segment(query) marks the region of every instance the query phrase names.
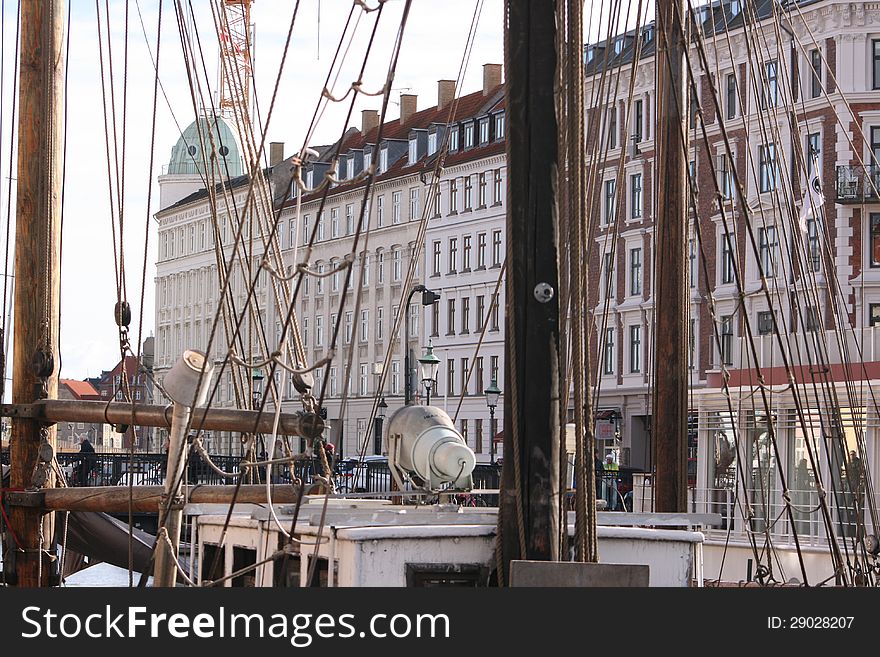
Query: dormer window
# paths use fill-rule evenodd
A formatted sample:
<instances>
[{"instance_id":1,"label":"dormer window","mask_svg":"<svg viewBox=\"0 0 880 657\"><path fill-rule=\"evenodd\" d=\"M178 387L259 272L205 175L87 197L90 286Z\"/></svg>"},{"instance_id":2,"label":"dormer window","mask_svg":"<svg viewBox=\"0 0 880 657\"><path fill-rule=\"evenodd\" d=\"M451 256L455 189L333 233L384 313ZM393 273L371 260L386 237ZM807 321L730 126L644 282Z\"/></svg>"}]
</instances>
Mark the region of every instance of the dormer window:
<instances>
[{"instance_id":1,"label":"dormer window","mask_svg":"<svg viewBox=\"0 0 880 657\"><path fill-rule=\"evenodd\" d=\"M588 63L592 62L595 56L595 49L592 47L588 47L586 50L585 58L585 62Z\"/></svg>"},{"instance_id":2,"label":"dormer window","mask_svg":"<svg viewBox=\"0 0 880 657\"><path fill-rule=\"evenodd\" d=\"M310 189L313 187L313 172L314 171L310 170L306 172L305 179L305 186Z\"/></svg>"},{"instance_id":3,"label":"dormer window","mask_svg":"<svg viewBox=\"0 0 880 657\"><path fill-rule=\"evenodd\" d=\"M433 132L428 134L428 156L433 155L437 150L437 132Z\"/></svg>"},{"instance_id":4,"label":"dormer window","mask_svg":"<svg viewBox=\"0 0 880 657\"><path fill-rule=\"evenodd\" d=\"M369 147L365 149L364 156L364 170L368 170L372 163L372 158L373 148Z\"/></svg>"},{"instance_id":5,"label":"dormer window","mask_svg":"<svg viewBox=\"0 0 880 657\"><path fill-rule=\"evenodd\" d=\"M495 115L495 139L498 140L503 139L505 135L505 115L502 113Z\"/></svg>"},{"instance_id":6,"label":"dormer window","mask_svg":"<svg viewBox=\"0 0 880 657\"><path fill-rule=\"evenodd\" d=\"M616 37L614 44L614 50L615 54L619 54L623 51L624 37Z\"/></svg>"},{"instance_id":7,"label":"dormer window","mask_svg":"<svg viewBox=\"0 0 880 657\"><path fill-rule=\"evenodd\" d=\"M416 137L409 138L408 149L409 165L415 164L418 158L418 141Z\"/></svg>"},{"instance_id":8,"label":"dormer window","mask_svg":"<svg viewBox=\"0 0 880 657\"><path fill-rule=\"evenodd\" d=\"M643 30L643 44L646 44L653 40L654 34L654 25L649 25L651 26L646 26Z\"/></svg>"},{"instance_id":9,"label":"dormer window","mask_svg":"<svg viewBox=\"0 0 880 657\"><path fill-rule=\"evenodd\" d=\"M355 164L354 157L353 155L347 159L346 168L346 179L350 179L354 178L354 168Z\"/></svg>"},{"instance_id":10,"label":"dormer window","mask_svg":"<svg viewBox=\"0 0 880 657\"><path fill-rule=\"evenodd\" d=\"M451 153L458 150L458 140L459 132L457 126L452 126L451 131L449 137L449 144L448 149Z\"/></svg>"},{"instance_id":11,"label":"dormer window","mask_svg":"<svg viewBox=\"0 0 880 657\"><path fill-rule=\"evenodd\" d=\"M481 145L489 142L489 120L490 119L486 118L479 121L479 142Z\"/></svg>"},{"instance_id":12,"label":"dormer window","mask_svg":"<svg viewBox=\"0 0 880 657\"><path fill-rule=\"evenodd\" d=\"M730 7L730 12L732 16L737 16L740 12L740 0L731 0L729 7Z\"/></svg>"},{"instance_id":13,"label":"dormer window","mask_svg":"<svg viewBox=\"0 0 880 657\"><path fill-rule=\"evenodd\" d=\"M386 171L388 167L388 152L387 147L383 147L380 151L379 158L378 169L377 173L381 173Z\"/></svg>"},{"instance_id":14,"label":"dormer window","mask_svg":"<svg viewBox=\"0 0 880 657\"><path fill-rule=\"evenodd\" d=\"M474 126L472 122L468 122L464 127L464 148L469 148L473 147L474 143Z\"/></svg>"}]
</instances>

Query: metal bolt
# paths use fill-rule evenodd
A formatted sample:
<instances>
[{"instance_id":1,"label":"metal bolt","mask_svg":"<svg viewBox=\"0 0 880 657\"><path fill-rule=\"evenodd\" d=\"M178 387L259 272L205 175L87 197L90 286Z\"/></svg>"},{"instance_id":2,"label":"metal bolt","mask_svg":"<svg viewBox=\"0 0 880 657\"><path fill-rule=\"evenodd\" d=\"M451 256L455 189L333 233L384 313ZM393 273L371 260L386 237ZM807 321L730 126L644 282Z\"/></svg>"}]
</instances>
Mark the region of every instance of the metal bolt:
<instances>
[{"instance_id":1,"label":"metal bolt","mask_svg":"<svg viewBox=\"0 0 880 657\"><path fill-rule=\"evenodd\" d=\"M536 285L534 289L534 295L538 302L545 303L551 301L555 293L554 288L548 283L543 282Z\"/></svg>"}]
</instances>

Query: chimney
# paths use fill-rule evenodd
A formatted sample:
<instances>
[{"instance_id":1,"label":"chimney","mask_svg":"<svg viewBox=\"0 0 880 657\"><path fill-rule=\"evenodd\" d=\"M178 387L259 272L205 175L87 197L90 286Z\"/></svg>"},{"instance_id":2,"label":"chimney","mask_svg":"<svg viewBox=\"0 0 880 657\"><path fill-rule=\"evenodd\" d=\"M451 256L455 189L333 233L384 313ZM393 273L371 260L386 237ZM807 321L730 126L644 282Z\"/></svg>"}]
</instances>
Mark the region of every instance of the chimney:
<instances>
[{"instance_id":1,"label":"chimney","mask_svg":"<svg viewBox=\"0 0 880 657\"><path fill-rule=\"evenodd\" d=\"M495 88L502 83L502 65L498 64L483 64L483 96L487 95Z\"/></svg>"},{"instance_id":2,"label":"chimney","mask_svg":"<svg viewBox=\"0 0 880 657\"><path fill-rule=\"evenodd\" d=\"M270 142L269 149L269 165L274 167L284 159L284 142Z\"/></svg>"},{"instance_id":3,"label":"chimney","mask_svg":"<svg viewBox=\"0 0 880 657\"><path fill-rule=\"evenodd\" d=\"M400 94L400 123L404 125L417 110L417 95L413 94Z\"/></svg>"},{"instance_id":4,"label":"chimney","mask_svg":"<svg viewBox=\"0 0 880 657\"><path fill-rule=\"evenodd\" d=\"M379 125L379 115L377 110L362 110L362 125L361 132L365 135Z\"/></svg>"},{"instance_id":5,"label":"chimney","mask_svg":"<svg viewBox=\"0 0 880 657\"><path fill-rule=\"evenodd\" d=\"M442 109L450 103L454 98L455 88L456 82L453 80L438 80L438 99L437 108L438 110Z\"/></svg>"}]
</instances>

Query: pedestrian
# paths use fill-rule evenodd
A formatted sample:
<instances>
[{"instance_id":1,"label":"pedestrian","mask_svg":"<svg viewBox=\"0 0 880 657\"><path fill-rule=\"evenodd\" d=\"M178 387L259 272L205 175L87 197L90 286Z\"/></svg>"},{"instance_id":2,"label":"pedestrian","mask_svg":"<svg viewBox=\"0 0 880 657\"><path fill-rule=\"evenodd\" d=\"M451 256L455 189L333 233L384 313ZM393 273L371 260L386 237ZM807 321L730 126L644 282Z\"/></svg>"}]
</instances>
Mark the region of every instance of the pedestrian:
<instances>
[{"instance_id":1,"label":"pedestrian","mask_svg":"<svg viewBox=\"0 0 880 657\"><path fill-rule=\"evenodd\" d=\"M606 494L607 508L612 511L617 509L617 480L619 468L614 459L614 455L610 453L605 456L605 463L603 464L604 482L606 486Z\"/></svg>"},{"instance_id":2,"label":"pedestrian","mask_svg":"<svg viewBox=\"0 0 880 657\"><path fill-rule=\"evenodd\" d=\"M88 479L94 464L94 458L95 451L88 438L83 437L80 442L80 448L79 452L81 455L78 474L79 485L83 486L88 485Z\"/></svg>"}]
</instances>

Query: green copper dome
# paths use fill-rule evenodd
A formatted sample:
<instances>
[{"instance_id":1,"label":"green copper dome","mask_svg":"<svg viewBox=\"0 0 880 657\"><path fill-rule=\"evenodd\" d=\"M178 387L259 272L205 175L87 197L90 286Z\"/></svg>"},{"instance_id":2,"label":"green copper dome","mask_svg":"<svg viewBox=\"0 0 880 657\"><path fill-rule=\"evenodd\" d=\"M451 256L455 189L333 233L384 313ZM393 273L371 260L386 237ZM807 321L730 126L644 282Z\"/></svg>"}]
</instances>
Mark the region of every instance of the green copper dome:
<instances>
[{"instance_id":1,"label":"green copper dome","mask_svg":"<svg viewBox=\"0 0 880 657\"><path fill-rule=\"evenodd\" d=\"M242 174L242 161L239 147L233 130L220 116L201 116L186 128L173 148L167 170L167 174L207 174L203 155L203 143L210 162L212 155L212 142L208 132L213 132L213 144L216 149L217 168L215 172L224 177L236 177ZM204 138L200 139L200 131Z\"/></svg>"}]
</instances>

